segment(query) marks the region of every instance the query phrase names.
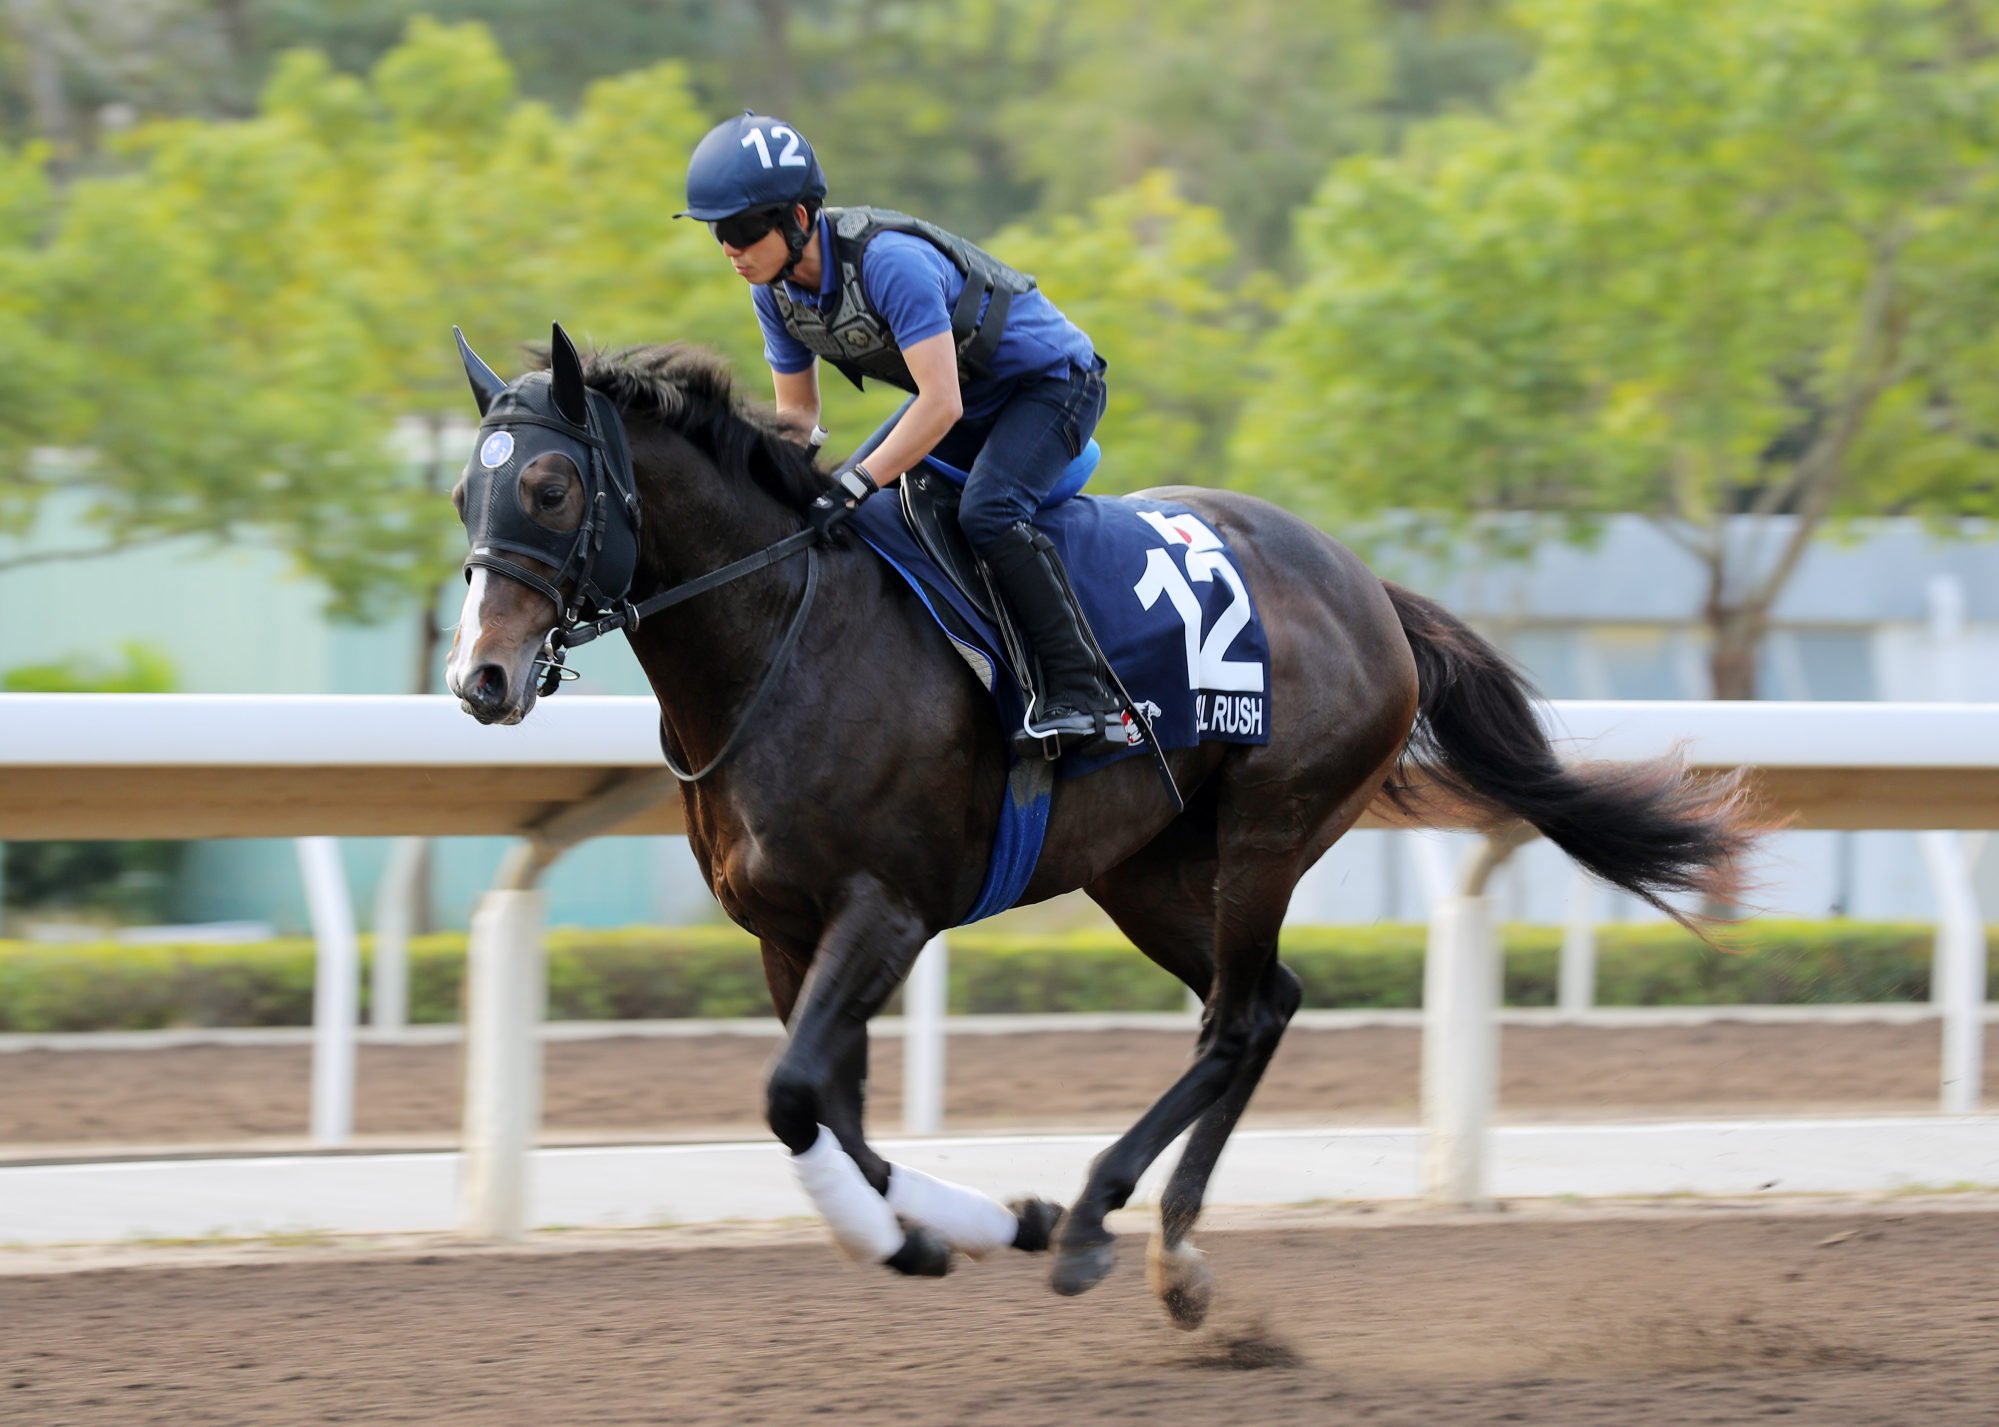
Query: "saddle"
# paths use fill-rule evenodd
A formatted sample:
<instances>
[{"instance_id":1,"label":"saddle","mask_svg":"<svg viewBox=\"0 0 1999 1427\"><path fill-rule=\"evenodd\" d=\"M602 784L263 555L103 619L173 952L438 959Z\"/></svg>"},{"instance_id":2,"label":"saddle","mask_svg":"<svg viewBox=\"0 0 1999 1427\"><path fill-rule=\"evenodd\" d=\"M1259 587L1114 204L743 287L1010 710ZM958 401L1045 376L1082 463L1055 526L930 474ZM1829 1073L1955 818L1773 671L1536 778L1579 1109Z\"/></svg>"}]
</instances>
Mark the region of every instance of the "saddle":
<instances>
[{"instance_id":1,"label":"saddle","mask_svg":"<svg viewBox=\"0 0 1999 1427\"><path fill-rule=\"evenodd\" d=\"M1006 603L999 598L986 569L960 528L958 514L968 474L931 456L906 473L898 484L903 517L913 539L955 590L1000 631L1005 655L1018 682L1025 688L1039 688L1039 671ZM1038 509L1045 510L1079 493L1101 460L1101 449L1092 439L1064 471ZM971 630L956 630L960 634L976 643ZM941 619L949 606L939 605Z\"/></svg>"},{"instance_id":2,"label":"saddle","mask_svg":"<svg viewBox=\"0 0 1999 1427\"><path fill-rule=\"evenodd\" d=\"M1059 760L1058 778L1079 778L1128 755L1150 755L1177 806L1165 753L1209 741L1260 744L1269 742L1269 650L1250 592L1223 538L1199 512L1158 491L1130 497L1072 499L1094 469L1100 454L1093 443L1065 471L1034 520L1060 551L1076 597L1099 641L1108 679L1124 701L1128 720L1126 747L1100 754L1064 753L1052 738L1024 746L1008 734L1018 764ZM863 501L848 526L903 579L996 704L1002 729L1023 729L1036 681L1003 603L960 530L956 516L964 474L931 457L902 476L897 501Z\"/></svg>"}]
</instances>

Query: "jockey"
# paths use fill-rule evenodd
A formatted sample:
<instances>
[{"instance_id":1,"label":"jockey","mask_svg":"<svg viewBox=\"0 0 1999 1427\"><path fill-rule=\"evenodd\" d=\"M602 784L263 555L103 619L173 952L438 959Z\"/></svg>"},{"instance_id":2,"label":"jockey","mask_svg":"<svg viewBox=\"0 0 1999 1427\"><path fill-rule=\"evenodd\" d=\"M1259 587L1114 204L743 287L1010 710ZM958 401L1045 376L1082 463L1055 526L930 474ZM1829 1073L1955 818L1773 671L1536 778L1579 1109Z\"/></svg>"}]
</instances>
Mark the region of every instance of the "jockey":
<instances>
[{"instance_id":1,"label":"jockey","mask_svg":"<svg viewBox=\"0 0 1999 1427\"><path fill-rule=\"evenodd\" d=\"M821 208L827 183L806 138L775 117L747 112L710 130L688 164L686 217L706 221L751 294L773 376L778 413L822 441L817 363L821 356L857 385L870 376L914 395L835 475L843 493L822 496L808 516L815 528L835 528L858 504L932 454L968 472L958 520L1039 657L1042 686L1029 708L1026 733L1092 754L1125 748L1119 698L1110 689L1055 549L1030 523L1042 499L1090 439L1105 408L1105 364L1086 337L1024 276L954 234L900 213L868 207Z\"/></svg>"}]
</instances>

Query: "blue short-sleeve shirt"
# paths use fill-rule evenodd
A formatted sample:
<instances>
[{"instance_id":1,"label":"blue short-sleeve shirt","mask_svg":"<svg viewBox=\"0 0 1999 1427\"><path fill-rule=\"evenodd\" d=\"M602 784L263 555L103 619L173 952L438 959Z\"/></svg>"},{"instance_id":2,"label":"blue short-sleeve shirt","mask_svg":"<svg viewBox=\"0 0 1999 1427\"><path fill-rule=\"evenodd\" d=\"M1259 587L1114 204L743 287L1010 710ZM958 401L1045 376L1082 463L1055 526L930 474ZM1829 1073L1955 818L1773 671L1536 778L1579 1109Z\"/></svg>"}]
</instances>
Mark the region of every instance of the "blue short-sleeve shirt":
<instances>
[{"instance_id":1,"label":"blue short-sleeve shirt","mask_svg":"<svg viewBox=\"0 0 1999 1427\"><path fill-rule=\"evenodd\" d=\"M944 252L912 233L882 232L867 245L861 276L869 303L889 327L899 349L951 330L950 315L966 281ZM1014 297L1001 341L991 361L991 375L965 385L961 394L966 418L991 416L1024 378L1065 376L1071 364L1088 369L1096 357L1090 340L1038 289ZM756 286L751 294L765 342L765 357L776 373L798 373L810 368L816 355L788 332L770 290ZM819 292L812 292L786 280L787 296L793 301L821 307L833 302L839 278L829 221L822 215L818 225L824 272Z\"/></svg>"}]
</instances>

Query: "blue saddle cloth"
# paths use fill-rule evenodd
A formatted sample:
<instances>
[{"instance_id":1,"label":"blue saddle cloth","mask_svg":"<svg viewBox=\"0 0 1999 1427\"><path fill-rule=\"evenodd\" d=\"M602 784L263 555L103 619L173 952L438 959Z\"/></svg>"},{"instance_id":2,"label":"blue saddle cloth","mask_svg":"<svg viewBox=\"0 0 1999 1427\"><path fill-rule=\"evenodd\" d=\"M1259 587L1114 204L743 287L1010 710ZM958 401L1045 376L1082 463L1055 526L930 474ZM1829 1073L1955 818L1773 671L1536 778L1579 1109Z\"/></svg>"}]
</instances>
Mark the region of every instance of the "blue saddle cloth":
<instances>
[{"instance_id":1,"label":"blue saddle cloth","mask_svg":"<svg viewBox=\"0 0 1999 1427\"><path fill-rule=\"evenodd\" d=\"M1074 496L1045 505L1034 519L1058 549L1099 642L1130 696L1146 713L1163 750L1204 742L1268 743L1269 648L1252 597L1220 535L1184 504L1154 498ZM948 580L910 534L896 500L878 499L859 506L850 525L915 591L994 699L1003 728L1019 728L1025 716L1026 698L1003 655L1000 633ZM1012 779L985 888L967 923L1014 905L1032 872L1045 831L1048 794L1028 795L1020 778ZM1056 777L1072 778L1146 751L1138 728L1130 726L1126 750L1090 760L1069 754L1056 763ZM1095 443L1062 483L1072 488L1088 475ZM962 482L963 474L932 460L933 468Z\"/></svg>"}]
</instances>

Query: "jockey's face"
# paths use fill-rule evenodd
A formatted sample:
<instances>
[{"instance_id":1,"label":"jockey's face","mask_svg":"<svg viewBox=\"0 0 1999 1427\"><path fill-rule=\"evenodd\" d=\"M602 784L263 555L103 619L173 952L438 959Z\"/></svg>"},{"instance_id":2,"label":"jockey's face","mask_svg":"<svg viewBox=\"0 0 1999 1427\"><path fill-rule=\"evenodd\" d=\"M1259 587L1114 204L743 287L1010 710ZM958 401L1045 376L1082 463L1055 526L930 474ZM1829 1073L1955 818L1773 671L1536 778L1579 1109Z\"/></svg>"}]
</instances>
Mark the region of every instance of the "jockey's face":
<instances>
[{"instance_id":1,"label":"jockey's face","mask_svg":"<svg viewBox=\"0 0 1999 1427\"><path fill-rule=\"evenodd\" d=\"M717 241L739 276L752 285L766 285L778 278L789 258L789 251L782 231L774 227L747 245L735 245L718 232ZM794 208L794 218L802 225L806 219L803 205Z\"/></svg>"}]
</instances>

